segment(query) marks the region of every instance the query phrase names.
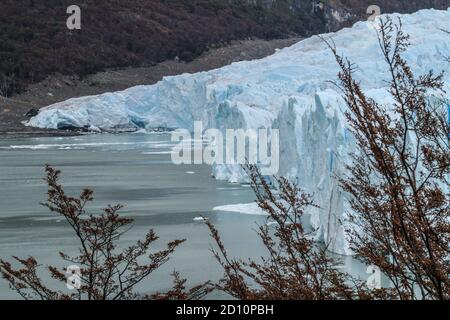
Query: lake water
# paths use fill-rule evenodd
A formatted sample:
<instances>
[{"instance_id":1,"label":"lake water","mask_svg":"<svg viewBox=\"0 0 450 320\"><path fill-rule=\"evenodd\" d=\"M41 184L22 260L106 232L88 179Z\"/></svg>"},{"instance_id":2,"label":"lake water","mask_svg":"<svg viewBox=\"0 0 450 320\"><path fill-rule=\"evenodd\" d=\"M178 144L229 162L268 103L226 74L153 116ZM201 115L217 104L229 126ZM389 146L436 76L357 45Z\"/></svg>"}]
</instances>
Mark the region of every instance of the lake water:
<instances>
[{"instance_id":1,"label":"lake water","mask_svg":"<svg viewBox=\"0 0 450 320\"><path fill-rule=\"evenodd\" d=\"M13 254L24 258L32 254L43 265L65 266L59 258L58 251L75 252L77 246L71 232L60 218L38 204L46 199L46 186L43 180L45 164L49 164L62 171L62 181L67 193L75 196L85 187L93 188L95 200L89 208L95 213L108 204L120 203L126 205L121 214L135 219L134 228L121 240L121 245L128 245L144 236L147 230L153 228L161 238L152 248L161 250L166 242L176 239L188 239L177 251L170 262L153 274L142 290L154 291L167 289L172 281L169 274L176 269L194 285L207 280L217 280L222 273L210 250L213 243L204 224L194 220L200 216L208 217L218 228L232 256L257 258L266 254L255 233L257 226L265 223L265 216L216 211L213 207L231 204L250 203L255 199L249 186L217 181L211 177L211 168L205 165L173 165L170 158L171 143L169 134L123 134L117 135L103 134L56 138L0 139L0 257L8 260ZM344 268L354 274L365 275L365 268L349 257L343 257ZM0 278L0 299L19 297L10 290L4 280ZM53 283L59 290L67 290L64 284ZM215 298L222 297L217 293Z\"/></svg>"}]
</instances>

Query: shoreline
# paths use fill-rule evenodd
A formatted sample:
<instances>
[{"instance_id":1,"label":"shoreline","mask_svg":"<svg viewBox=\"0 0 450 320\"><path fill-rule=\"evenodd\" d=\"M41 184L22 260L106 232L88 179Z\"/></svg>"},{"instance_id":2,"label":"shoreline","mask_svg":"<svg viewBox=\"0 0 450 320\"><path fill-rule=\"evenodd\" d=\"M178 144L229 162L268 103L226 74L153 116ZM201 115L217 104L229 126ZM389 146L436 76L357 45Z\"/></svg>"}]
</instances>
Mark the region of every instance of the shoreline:
<instances>
[{"instance_id":1,"label":"shoreline","mask_svg":"<svg viewBox=\"0 0 450 320\"><path fill-rule=\"evenodd\" d=\"M261 59L274 53L279 49L290 46L302 40L299 36L285 39L265 40L256 39L235 41L224 47L211 49L192 61L187 63L177 60L165 61L152 66L109 70L81 78L74 76L56 74L41 82L32 85L24 92L9 98L0 97L0 139L9 139L29 137L53 137L76 136L84 133L75 131L43 129L24 126L21 122L30 118L25 115L31 110L35 111L52 104L74 98L124 90L128 88L140 85L153 85L167 76L173 76L185 73L195 73L220 68L235 62L250 60Z\"/></svg>"}]
</instances>

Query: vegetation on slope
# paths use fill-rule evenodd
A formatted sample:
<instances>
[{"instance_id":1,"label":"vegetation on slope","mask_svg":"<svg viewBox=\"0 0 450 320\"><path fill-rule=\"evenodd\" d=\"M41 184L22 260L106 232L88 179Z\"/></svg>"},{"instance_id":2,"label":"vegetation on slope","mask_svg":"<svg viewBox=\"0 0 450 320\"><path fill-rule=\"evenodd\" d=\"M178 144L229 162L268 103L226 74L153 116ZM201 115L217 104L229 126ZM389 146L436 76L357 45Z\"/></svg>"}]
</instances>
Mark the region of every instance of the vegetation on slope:
<instances>
[{"instance_id":1,"label":"vegetation on slope","mask_svg":"<svg viewBox=\"0 0 450 320\"><path fill-rule=\"evenodd\" d=\"M286 37L292 34L309 35L335 29L350 21L364 16L370 1L334 0L323 1L323 6L317 6L322 2L315 0L157 0L133 0L129 1L115 0L1 0L0 8L0 94L6 96L24 89L28 84L40 81L55 73L83 76L109 68L148 65L177 57L185 61L189 61L214 45L218 45L234 40L255 37L266 39ZM448 6L450 0L424 1L392 1L377 1L383 6L383 13L394 10L405 12L432 6L439 8ZM77 4L82 10L82 29L71 31L66 28L67 6ZM336 22L336 13L341 11L343 19Z\"/></svg>"}]
</instances>

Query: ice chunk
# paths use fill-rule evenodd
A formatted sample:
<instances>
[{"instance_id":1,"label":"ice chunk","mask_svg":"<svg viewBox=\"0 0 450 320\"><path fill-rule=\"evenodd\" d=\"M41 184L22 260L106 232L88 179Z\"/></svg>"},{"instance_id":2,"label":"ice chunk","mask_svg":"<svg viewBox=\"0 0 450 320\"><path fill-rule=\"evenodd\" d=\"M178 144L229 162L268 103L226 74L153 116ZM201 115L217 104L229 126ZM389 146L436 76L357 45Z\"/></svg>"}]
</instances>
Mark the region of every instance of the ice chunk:
<instances>
[{"instance_id":1,"label":"ice chunk","mask_svg":"<svg viewBox=\"0 0 450 320\"><path fill-rule=\"evenodd\" d=\"M252 202L254 203L242 204L235 204L220 206L213 208L213 211L218 211L236 213L244 214L249 215L260 215L264 216L269 215L261 209L256 202Z\"/></svg>"}]
</instances>

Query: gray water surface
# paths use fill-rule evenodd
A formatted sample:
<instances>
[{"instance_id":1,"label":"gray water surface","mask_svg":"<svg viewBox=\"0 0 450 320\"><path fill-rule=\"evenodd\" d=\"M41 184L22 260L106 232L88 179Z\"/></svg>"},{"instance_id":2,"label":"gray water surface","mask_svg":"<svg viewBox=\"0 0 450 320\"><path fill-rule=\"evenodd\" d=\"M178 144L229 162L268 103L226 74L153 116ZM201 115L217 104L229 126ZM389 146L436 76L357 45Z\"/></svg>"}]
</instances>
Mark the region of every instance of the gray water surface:
<instances>
[{"instance_id":1,"label":"gray water surface","mask_svg":"<svg viewBox=\"0 0 450 320\"><path fill-rule=\"evenodd\" d=\"M173 165L170 158L171 142L168 134L123 134L119 135L103 134L56 138L0 139L0 257L7 260L13 255L24 257L32 255L44 266L49 265L66 266L58 256L58 251L76 252L77 245L70 230L58 216L51 213L38 203L45 201L47 189L44 180L44 164L49 164L62 171L62 181L68 194L77 195L85 187L93 188L95 200L89 207L95 214L108 204L120 203L126 205L121 214L135 219L134 227L121 241L122 246L129 245L144 236L147 230L153 228L161 238L154 246L155 250L162 249L165 243L175 239L188 239L174 255L172 260L151 276L142 289L149 292L168 289L171 283L170 275L175 269L188 279L190 284L196 284L208 280L217 280L222 273L210 250L213 244L208 231L203 223L194 221L196 217L207 216L218 228L231 255L244 258L248 257L257 258L266 254L255 233L257 226L266 222L264 216L212 211L215 206L253 202L254 196L249 186L217 181L211 177L211 168L205 165ZM351 258L344 258L345 268L352 273L363 274L365 270ZM19 297L10 290L4 280L0 278L0 299ZM65 284L50 282L58 289L67 291Z\"/></svg>"}]
</instances>

